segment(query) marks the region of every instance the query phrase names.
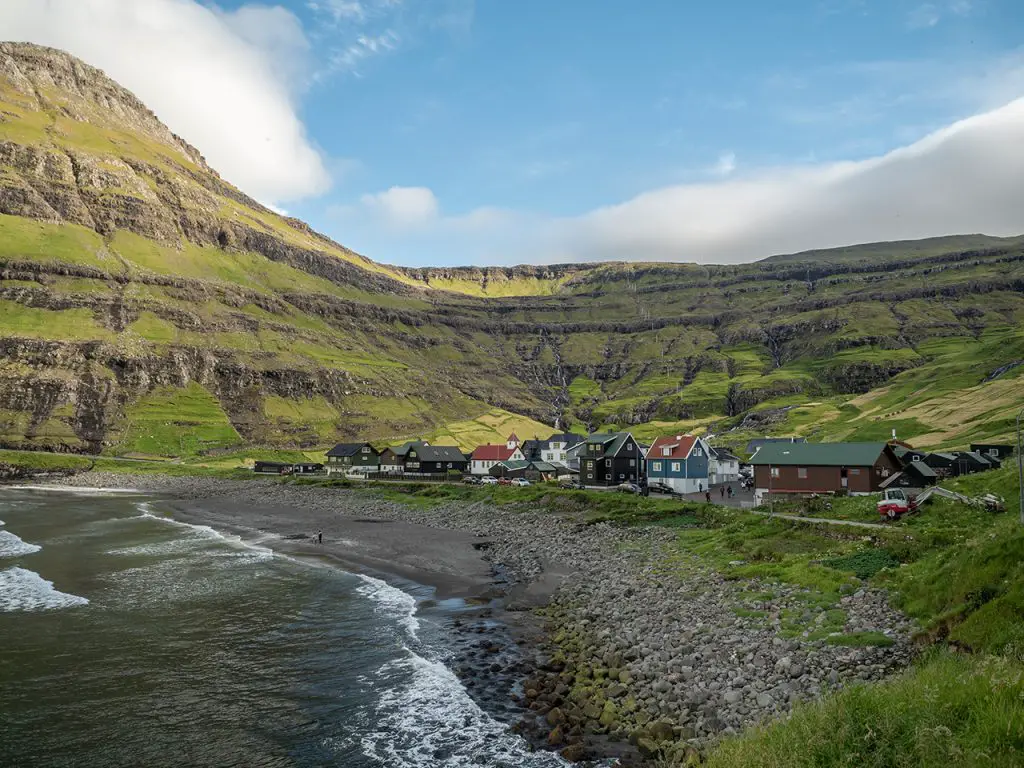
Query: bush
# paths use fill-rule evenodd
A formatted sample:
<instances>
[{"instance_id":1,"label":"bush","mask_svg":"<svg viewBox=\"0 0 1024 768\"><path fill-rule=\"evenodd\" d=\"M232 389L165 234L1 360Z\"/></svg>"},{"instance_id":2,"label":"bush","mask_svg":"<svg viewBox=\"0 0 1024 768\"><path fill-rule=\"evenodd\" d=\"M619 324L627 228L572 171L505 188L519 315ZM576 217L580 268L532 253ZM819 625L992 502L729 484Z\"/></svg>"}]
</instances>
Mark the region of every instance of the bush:
<instances>
[{"instance_id":1,"label":"bush","mask_svg":"<svg viewBox=\"0 0 1024 768\"><path fill-rule=\"evenodd\" d=\"M822 564L834 569L844 571L851 571L860 579L867 580L883 569L898 566L900 562L894 556L884 549L873 548L858 551L846 556L824 560Z\"/></svg>"}]
</instances>

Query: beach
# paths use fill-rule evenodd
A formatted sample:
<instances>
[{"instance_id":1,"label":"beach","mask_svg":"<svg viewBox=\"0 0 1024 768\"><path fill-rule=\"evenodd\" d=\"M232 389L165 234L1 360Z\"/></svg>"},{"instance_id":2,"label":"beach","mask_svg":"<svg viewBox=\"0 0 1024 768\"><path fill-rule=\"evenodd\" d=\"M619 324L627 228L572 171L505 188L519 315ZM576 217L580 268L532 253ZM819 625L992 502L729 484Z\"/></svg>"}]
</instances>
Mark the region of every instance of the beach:
<instances>
[{"instance_id":1,"label":"beach","mask_svg":"<svg viewBox=\"0 0 1024 768\"><path fill-rule=\"evenodd\" d=\"M913 655L911 623L892 607L881 590L860 589L843 596L844 631L885 633L888 647L844 647L781 633L778 617L795 609L807 611L802 589L727 580L696 561L684 581L660 569L661 552L675 534L663 528L587 525L578 510L521 505L499 507L485 503L451 503L429 508L410 507L354 490L257 480L241 481L88 473L60 482L88 486L139 488L162 496L175 518L243 536L264 536L264 545L282 553L324 559L352 572L428 585L435 601L462 600L470 611L453 623L453 645L459 650L449 663L473 697L537 746L559 752L568 760L619 758L627 765L667 755L682 761L750 725L786 715L792 705L853 682L878 680L908 665ZM755 611L740 611L759 590ZM323 545L313 540L323 530Z\"/></svg>"}]
</instances>

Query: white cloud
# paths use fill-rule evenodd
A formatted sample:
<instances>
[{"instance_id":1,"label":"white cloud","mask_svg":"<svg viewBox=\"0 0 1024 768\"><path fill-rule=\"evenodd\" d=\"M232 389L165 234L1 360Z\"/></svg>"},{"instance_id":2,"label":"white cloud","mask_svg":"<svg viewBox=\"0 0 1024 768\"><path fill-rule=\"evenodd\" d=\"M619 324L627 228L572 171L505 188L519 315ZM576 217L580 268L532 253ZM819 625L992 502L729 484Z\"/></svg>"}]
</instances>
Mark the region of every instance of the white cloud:
<instances>
[{"instance_id":1,"label":"white cloud","mask_svg":"<svg viewBox=\"0 0 1024 768\"><path fill-rule=\"evenodd\" d=\"M326 71L320 73L320 77L337 72L348 73L360 75L359 66L365 60L382 53L394 50L399 42L399 37L396 31L390 29L377 36L359 35L354 42L344 48L336 50L331 54Z\"/></svg>"},{"instance_id":2,"label":"white cloud","mask_svg":"<svg viewBox=\"0 0 1024 768\"><path fill-rule=\"evenodd\" d=\"M368 255L389 262L397 255L422 264L427 252L435 263L544 263L603 260L743 263L775 254L877 241L912 239L960 233L982 233L1005 236L1024 233L1024 98L1000 108L950 125L904 148L862 161L783 167L731 175L727 179L666 187L579 216L556 219L536 213L482 207L463 214L444 214L435 194L427 188L397 188L364 197L347 218L349 229L375 245ZM730 158L723 156L718 165L728 167Z\"/></svg>"},{"instance_id":3,"label":"white cloud","mask_svg":"<svg viewBox=\"0 0 1024 768\"><path fill-rule=\"evenodd\" d=\"M776 169L715 184L680 185L648 192L631 200L553 224L559 256L585 259L613 259L731 262L749 261L773 254L875 241L898 240L958 233L1018 234L1024 230L1024 183L1024 98L997 110L952 124L905 148L866 161Z\"/></svg>"},{"instance_id":4,"label":"white cloud","mask_svg":"<svg viewBox=\"0 0 1024 768\"><path fill-rule=\"evenodd\" d=\"M426 226L436 222L440 213L440 207L437 198L430 189L423 187L404 187L394 186L380 193L363 195L359 202L367 211L381 218L385 224L406 229Z\"/></svg>"},{"instance_id":5,"label":"white cloud","mask_svg":"<svg viewBox=\"0 0 1024 768\"><path fill-rule=\"evenodd\" d=\"M331 180L319 153L308 138L295 109L295 97L302 87L309 46L298 18L280 6L245 5L229 13L193 0L4 0L0 5L0 39L28 41L64 49L101 69L144 101L170 128L198 148L213 166L227 179L255 198L279 203L325 192Z\"/></svg>"},{"instance_id":6,"label":"white cloud","mask_svg":"<svg viewBox=\"0 0 1024 768\"><path fill-rule=\"evenodd\" d=\"M361 20L365 19L367 15L367 10L363 3L356 0L322 0L309 2L306 6L312 11L329 15L337 22L348 19Z\"/></svg>"},{"instance_id":7,"label":"white cloud","mask_svg":"<svg viewBox=\"0 0 1024 768\"><path fill-rule=\"evenodd\" d=\"M948 0L942 3L926 2L913 8L907 15L907 24L912 29L920 29L933 27L939 24L947 14L959 17L966 17L972 14L975 8L974 0Z\"/></svg>"}]
</instances>

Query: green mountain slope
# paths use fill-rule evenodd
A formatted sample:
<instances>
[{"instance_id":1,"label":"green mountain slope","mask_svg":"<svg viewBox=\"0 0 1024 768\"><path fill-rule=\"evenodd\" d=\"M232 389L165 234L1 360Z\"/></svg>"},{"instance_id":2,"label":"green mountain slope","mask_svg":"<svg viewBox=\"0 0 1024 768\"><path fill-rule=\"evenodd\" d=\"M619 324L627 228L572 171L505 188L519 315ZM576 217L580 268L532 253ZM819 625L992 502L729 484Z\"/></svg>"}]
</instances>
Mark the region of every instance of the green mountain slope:
<instances>
[{"instance_id":1,"label":"green mountain slope","mask_svg":"<svg viewBox=\"0 0 1024 768\"><path fill-rule=\"evenodd\" d=\"M751 265L599 264L504 268L406 269L381 265L261 206L227 183L130 94L98 71L63 53L35 46L0 43L0 446L176 455L232 450L243 444L310 449L355 436L384 440L426 435L466 445L514 425L522 438L567 426L637 425L638 436L682 428L728 430L730 441L763 432L865 437L897 428L901 437L936 445L1008 434L1011 407L1024 401L1017 362L1024 359L1024 249L1018 241L979 237L885 244L771 259Z\"/></svg>"}]
</instances>

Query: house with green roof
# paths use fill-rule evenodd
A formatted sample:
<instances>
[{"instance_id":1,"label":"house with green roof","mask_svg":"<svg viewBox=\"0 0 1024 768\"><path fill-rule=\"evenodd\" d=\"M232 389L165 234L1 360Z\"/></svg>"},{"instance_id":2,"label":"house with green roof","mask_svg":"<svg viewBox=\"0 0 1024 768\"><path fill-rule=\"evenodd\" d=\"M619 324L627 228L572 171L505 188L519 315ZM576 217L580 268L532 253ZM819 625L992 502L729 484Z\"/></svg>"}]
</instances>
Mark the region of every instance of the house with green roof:
<instances>
[{"instance_id":1,"label":"house with green roof","mask_svg":"<svg viewBox=\"0 0 1024 768\"><path fill-rule=\"evenodd\" d=\"M865 494L878 492L885 481L902 470L902 465L889 444L882 442L852 442L848 443L771 443L761 446L749 461L754 467L755 497L759 504L768 494L814 494L847 492L851 494Z\"/></svg>"},{"instance_id":2,"label":"house with green roof","mask_svg":"<svg viewBox=\"0 0 1024 768\"><path fill-rule=\"evenodd\" d=\"M627 482L638 482L644 475L644 453L641 447L629 432L591 434L586 440L584 448L580 454L580 482L587 486L612 486Z\"/></svg>"}]
</instances>

